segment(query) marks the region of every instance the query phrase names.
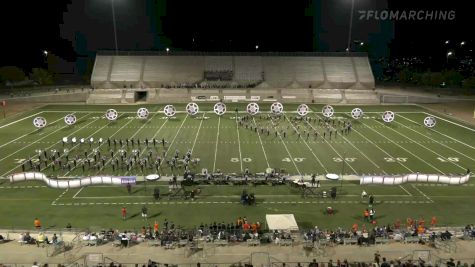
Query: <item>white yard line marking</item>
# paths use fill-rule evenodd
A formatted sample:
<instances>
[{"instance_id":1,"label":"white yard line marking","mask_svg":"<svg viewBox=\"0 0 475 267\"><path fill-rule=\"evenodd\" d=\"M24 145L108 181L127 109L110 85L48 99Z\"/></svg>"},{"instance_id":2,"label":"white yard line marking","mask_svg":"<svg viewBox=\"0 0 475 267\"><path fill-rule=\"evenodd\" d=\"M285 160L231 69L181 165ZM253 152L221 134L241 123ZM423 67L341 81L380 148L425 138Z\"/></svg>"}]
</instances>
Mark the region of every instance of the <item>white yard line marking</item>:
<instances>
[{"instance_id":1,"label":"white yard line marking","mask_svg":"<svg viewBox=\"0 0 475 267\"><path fill-rule=\"evenodd\" d=\"M134 120L135 119L131 119L110 136L111 137L113 137L114 136L126 126ZM86 139L88 139L94 135L98 132L104 129L110 122L109 123L103 126L87 137ZM71 172L77 168L78 167L73 167L73 168L64 174L64 176L66 176ZM100 148L105 143L101 143L97 148ZM72 150L71 151L76 147L79 145L79 144L70 149ZM50 163L48 166L52 164L54 163ZM63 156L62 154L61 157ZM79 166L78 164L77 166Z\"/></svg>"},{"instance_id":2,"label":"white yard line marking","mask_svg":"<svg viewBox=\"0 0 475 267\"><path fill-rule=\"evenodd\" d=\"M416 190L427 199L433 203L434 201L420 190L414 185L411 186Z\"/></svg>"},{"instance_id":3,"label":"white yard line marking","mask_svg":"<svg viewBox=\"0 0 475 267\"><path fill-rule=\"evenodd\" d=\"M321 137L331 148L342 160L345 163L351 168L354 174L355 174L359 173L353 168L349 162L346 162L345 158L332 146L330 142L328 142L324 137L323 139L323 135L321 135ZM315 131L317 131L317 130L314 126L309 123L308 123L311 128ZM317 116L320 118L318 115Z\"/></svg>"},{"instance_id":4,"label":"white yard line marking","mask_svg":"<svg viewBox=\"0 0 475 267\"><path fill-rule=\"evenodd\" d=\"M236 116L235 115L236 129L238 137L238 146L239 154L240 168L242 173L243 171L243 167L242 158L241 149L240 142L241 144L239 129L238 121L238 117Z\"/></svg>"},{"instance_id":5,"label":"white yard line marking","mask_svg":"<svg viewBox=\"0 0 475 267\"><path fill-rule=\"evenodd\" d=\"M66 188L51 204L52 205L56 205L56 202L59 201L59 200L62 196L68 192L69 188Z\"/></svg>"},{"instance_id":6,"label":"white yard line marking","mask_svg":"<svg viewBox=\"0 0 475 267\"><path fill-rule=\"evenodd\" d=\"M444 172L439 169L423 159L410 151L407 149L394 142L393 140L389 138L377 131L369 127L368 128L375 132L379 135L390 141L392 143L410 154L416 158L423 162L437 171L442 174L446 174ZM360 122L364 125L367 125L362 121ZM395 131L394 129L393 131Z\"/></svg>"},{"instance_id":7,"label":"white yard line marking","mask_svg":"<svg viewBox=\"0 0 475 267\"><path fill-rule=\"evenodd\" d=\"M358 148L351 142L342 134L340 134L340 138L341 137L349 144L354 148L364 157L376 167L379 169L380 169L380 166L378 165L372 160L363 152ZM337 133L338 130L331 126L335 131ZM338 121L341 121L341 119L338 119ZM309 125L311 124L307 121L307 122Z\"/></svg>"},{"instance_id":8,"label":"white yard line marking","mask_svg":"<svg viewBox=\"0 0 475 267\"><path fill-rule=\"evenodd\" d=\"M5 173L0 176L5 176L16 169L22 165L23 164L19 164ZM81 127L70 134L67 136L69 137L73 135L75 133L83 129L85 127ZM45 149L46 150L50 149L51 148L57 144L61 142L62 141L59 141L55 142L50 146ZM86 126L91 124L98 120L99 119L94 119L94 120L87 124L86 125ZM87 116L90 114L85 115ZM35 156L37 156L36 154Z\"/></svg>"},{"instance_id":9,"label":"white yard line marking","mask_svg":"<svg viewBox=\"0 0 475 267\"><path fill-rule=\"evenodd\" d=\"M267 168L270 168L270 165L267 157L266 152L263 145L261 137L259 131L257 131L258 136L259 140L264 156L265 160L266 160ZM256 124L255 119L253 116L253 121L256 126Z\"/></svg>"},{"instance_id":10,"label":"white yard line marking","mask_svg":"<svg viewBox=\"0 0 475 267\"><path fill-rule=\"evenodd\" d=\"M148 119L147 120L142 126L138 128L138 130L134 132L134 134L129 138L132 138L140 132L147 124L148 123L154 118L157 113L156 113ZM106 166L113 160L112 156L111 158L106 161L106 162L100 169L96 174L102 171L105 167ZM119 150L123 149L126 145L122 145L116 152L117 154ZM144 150L148 147L145 147L143 151L146 151ZM102 146L102 144L98 147ZM154 136L152 139L155 138ZM143 152L139 153L142 154Z\"/></svg>"},{"instance_id":11,"label":"white yard line marking","mask_svg":"<svg viewBox=\"0 0 475 267\"><path fill-rule=\"evenodd\" d=\"M328 173L328 171L326 167L324 166L320 160L316 155L308 144L303 138L302 140L312 154L323 169L324 169L325 173ZM293 128L296 131L298 131L295 127L290 121L286 115L284 115L284 116L289 123ZM307 123L309 122L304 119Z\"/></svg>"},{"instance_id":12,"label":"white yard line marking","mask_svg":"<svg viewBox=\"0 0 475 267\"><path fill-rule=\"evenodd\" d=\"M278 131L274 123L272 118L271 117L271 122L274 128L278 133L278 135L286 151L297 171L300 176L302 175L300 171L295 162L293 157L289 151L285 143L282 138L281 134ZM257 126L258 125L254 126L257 127Z\"/></svg>"},{"instance_id":13,"label":"white yard line marking","mask_svg":"<svg viewBox=\"0 0 475 267\"><path fill-rule=\"evenodd\" d=\"M199 135L200 130L202 126L202 122L203 123L206 112L203 112L202 118L199 125L198 130L195 137L192 147L191 152L193 153L195 145L196 145L196 142Z\"/></svg>"},{"instance_id":14,"label":"white yard line marking","mask_svg":"<svg viewBox=\"0 0 475 267\"><path fill-rule=\"evenodd\" d=\"M475 129L460 124L446 119L436 115L430 114L426 112L422 112L425 113L427 115L435 117L438 119L442 120L455 125L461 127L470 131L475 132Z\"/></svg>"},{"instance_id":15,"label":"white yard line marking","mask_svg":"<svg viewBox=\"0 0 475 267\"><path fill-rule=\"evenodd\" d=\"M408 127L401 123L398 123L409 129L435 142L449 149L474 161L475 161L475 159L467 155L440 142L431 138L428 136L424 135L417 131ZM420 124L412 120L401 115L398 116L401 117L418 125L420 125ZM437 132L436 130L432 128L431 131L433 131ZM470 145L464 144L466 145L470 147ZM458 142L463 143L461 142L457 140ZM423 127L422 124L421 126Z\"/></svg>"},{"instance_id":16,"label":"white yard line marking","mask_svg":"<svg viewBox=\"0 0 475 267\"><path fill-rule=\"evenodd\" d=\"M84 139L88 139L105 128L106 128L106 126L116 121L109 121L107 124L101 127ZM54 164L54 162L52 162L45 167L40 170L41 171L46 169L50 166ZM82 144L80 143L72 147L69 151L74 151L72 150ZM75 169L75 167L73 168L65 174L63 175L65 176L73 170ZM129 120L124 126L130 123L133 120ZM59 159L60 159L64 157L64 153L58 158ZM82 126L78 131L84 128ZM121 118L120 117L120 114L119 116L117 119ZM93 122L96 121L95 119ZM118 131L121 129L117 130Z\"/></svg>"},{"instance_id":17,"label":"white yard line marking","mask_svg":"<svg viewBox=\"0 0 475 267\"><path fill-rule=\"evenodd\" d=\"M215 167L216 167L217 152L218 144L219 132L221 116L219 116L218 119L218 127L216 139L215 153L214 155L213 172L214 173L216 169Z\"/></svg>"},{"instance_id":18,"label":"white yard line marking","mask_svg":"<svg viewBox=\"0 0 475 267\"><path fill-rule=\"evenodd\" d=\"M406 137L404 138L408 139L414 143L415 143L421 147L427 150L440 157L445 159L445 157L444 157L438 153L434 151L426 146L423 145L416 142L411 138L389 127L386 127L389 129L393 131L401 136ZM464 170L466 170L467 169L454 162L450 161L449 162L455 165ZM377 123L384 125L383 123L376 120Z\"/></svg>"},{"instance_id":19,"label":"white yard line marking","mask_svg":"<svg viewBox=\"0 0 475 267\"><path fill-rule=\"evenodd\" d=\"M24 137L37 131L39 130L37 129L34 130L19 137L6 143L2 145L0 145L0 149L1 148L20 139ZM64 119L65 118L60 118L54 121L50 124L48 125L51 125L59 121ZM46 137L45 135L43 138L40 139L42 139Z\"/></svg>"},{"instance_id":20,"label":"white yard line marking","mask_svg":"<svg viewBox=\"0 0 475 267\"><path fill-rule=\"evenodd\" d=\"M165 152L164 157L164 158L160 164L161 167L161 165L165 160L169 150L171 149L172 145L175 141L176 138L181 130L183 125L189 116L188 114L187 114L181 124L173 139L168 148Z\"/></svg>"},{"instance_id":21,"label":"white yard line marking","mask_svg":"<svg viewBox=\"0 0 475 267\"><path fill-rule=\"evenodd\" d=\"M366 137L366 136L362 134L358 131L352 127L352 131L355 131L356 133L375 146L381 151L391 158L395 158L393 156L376 144L371 140ZM399 164L410 172L413 173L413 171L405 165L402 163L398 161L397 163ZM383 171L384 173L384 170Z\"/></svg>"},{"instance_id":22,"label":"white yard line marking","mask_svg":"<svg viewBox=\"0 0 475 267\"><path fill-rule=\"evenodd\" d=\"M399 185L400 188L406 192L409 196L413 196L406 188L401 185Z\"/></svg>"},{"instance_id":23,"label":"white yard line marking","mask_svg":"<svg viewBox=\"0 0 475 267\"><path fill-rule=\"evenodd\" d=\"M76 196L86 187L81 187L73 196L72 198L74 199L75 198L80 198Z\"/></svg>"},{"instance_id":24,"label":"white yard line marking","mask_svg":"<svg viewBox=\"0 0 475 267\"><path fill-rule=\"evenodd\" d=\"M45 111L41 111L41 112L36 113L32 115L25 117L21 119L19 119L9 123L2 126L0 126L0 130L1 129L3 128L11 125L24 120L41 114Z\"/></svg>"},{"instance_id":25,"label":"white yard line marking","mask_svg":"<svg viewBox=\"0 0 475 267\"><path fill-rule=\"evenodd\" d=\"M4 160L29 147L35 144L49 136L65 128L69 127L69 125L65 125L65 126L58 128L58 129L51 132L46 135L42 136L41 138L37 139L33 142L25 146L23 146L19 149L8 155L3 158L0 159L0 162ZM87 115L86 113L86 115L79 118L78 120L79 120L89 115ZM57 120L53 122L53 123L64 119L62 118L61 118Z\"/></svg>"}]
</instances>

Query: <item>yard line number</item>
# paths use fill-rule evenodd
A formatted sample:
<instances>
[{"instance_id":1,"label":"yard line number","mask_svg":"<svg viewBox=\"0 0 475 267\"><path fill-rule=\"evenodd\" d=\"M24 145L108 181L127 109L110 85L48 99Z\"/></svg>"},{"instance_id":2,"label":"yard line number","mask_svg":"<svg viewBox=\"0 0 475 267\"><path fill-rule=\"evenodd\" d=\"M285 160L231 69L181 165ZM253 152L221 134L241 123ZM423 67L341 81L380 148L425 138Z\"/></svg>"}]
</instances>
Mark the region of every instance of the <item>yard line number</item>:
<instances>
[{"instance_id":1,"label":"yard line number","mask_svg":"<svg viewBox=\"0 0 475 267\"><path fill-rule=\"evenodd\" d=\"M345 159L338 157L334 157L333 160L335 162L344 162L342 161L349 162L355 162L356 160L356 158L343 158Z\"/></svg>"},{"instance_id":2,"label":"yard line number","mask_svg":"<svg viewBox=\"0 0 475 267\"><path fill-rule=\"evenodd\" d=\"M437 159L441 162L459 162L459 158L457 157L449 157L445 158L441 157L437 157Z\"/></svg>"},{"instance_id":3,"label":"yard line number","mask_svg":"<svg viewBox=\"0 0 475 267\"><path fill-rule=\"evenodd\" d=\"M384 160L389 163L407 162L407 158L401 157L385 157Z\"/></svg>"}]
</instances>

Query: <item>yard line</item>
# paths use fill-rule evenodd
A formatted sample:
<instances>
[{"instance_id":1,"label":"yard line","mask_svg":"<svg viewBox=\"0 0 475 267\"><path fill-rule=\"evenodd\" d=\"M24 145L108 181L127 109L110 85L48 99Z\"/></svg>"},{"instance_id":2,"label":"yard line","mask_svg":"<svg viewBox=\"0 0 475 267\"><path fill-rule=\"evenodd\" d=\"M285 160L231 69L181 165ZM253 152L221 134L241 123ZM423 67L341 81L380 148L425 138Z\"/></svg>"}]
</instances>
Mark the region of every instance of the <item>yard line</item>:
<instances>
[{"instance_id":1,"label":"yard line","mask_svg":"<svg viewBox=\"0 0 475 267\"><path fill-rule=\"evenodd\" d=\"M297 171L300 176L302 175L295 162L293 157L289 151L285 143L282 138L281 134L278 131L271 117L271 122L274 128L278 133L278 135L284 147L287 152L290 159L295 167ZM270 117L269 114L268 116Z\"/></svg>"},{"instance_id":2,"label":"yard line","mask_svg":"<svg viewBox=\"0 0 475 267\"><path fill-rule=\"evenodd\" d=\"M371 140L366 137L366 136L362 134L358 131L356 129L352 128L352 131L354 131L370 143L377 147L380 150L384 153L391 158L395 158L393 156L376 144ZM399 164L410 172L412 173L415 171L413 171L405 165L398 161L397 163ZM384 173L384 170L383 171Z\"/></svg>"},{"instance_id":3,"label":"yard line","mask_svg":"<svg viewBox=\"0 0 475 267\"><path fill-rule=\"evenodd\" d=\"M161 167L161 165L165 160L169 150L170 150L172 145L176 139L176 138L181 130L183 125L189 116L188 113L187 113L184 120L182 122L178 130L169 146L167 150L165 151L164 158L160 164Z\"/></svg>"},{"instance_id":4,"label":"yard line","mask_svg":"<svg viewBox=\"0 0 475 267\"><path fill-rule=\"evenodd\" d=\"M444 157L426 146L420 144L415 141L407 136L385 125L386 127L386 128L390 129L400 135L410 140L418 145L435 154L442 158L446 158ZM455 165L464 170L466 170L467 169L454 162L450 161L449 162ZM384 124L376 120L377 123L384 125Z\"/></svg>"},{"instance_id":5,"label":"yard line","mask_svg":"<svg viewBox=\"0 0 475 267\"><path fill-rule=\"evenodd\" d=\"M77 198L77 195L86 187L81 187L72 198L75 199L73 198Z\"/></svg>"},{"instance_id":6,"label":"yard line","mask_svg":"<svg viewBox=\"0 0 475 267\"><path fill-rule=\"evenodd\" d=\"M409 196L413 196L410 192L401 185L398 186L405 191Z\"/></svg>"},{"instance_id":7,"label":"yard line","mask_svg":"<svg viewBox=\"0 0 475 267\"><path fill-rule=\"evenodd\" d=\"M113 122L111 121L105 125L101 127L97 130L85 138L86 139L88 139L94 135L98 132L104 129L108 125ZM114 136L119 131L127 125L133 121L134 120L129 120L129 121L117 130L114 134L110 135L110 137ZM77 167L73 167L73 168L64 174L63 176L65 176L75 169ZM47 168L51 165L55 163L53 162L52 162L42 169L40 170L43 170ZM70 151L73 151L74 147L75 148L82 144L80 143L71 148ZM58 159L61 159L64 155L63 153ZM99 147L103 145L103 143L99 145Z\"/></svg>"},{"instance_id":8,"label":"yard line","mask_svg":"<svg viewBox=\"0 0 475 267\"><path fill-rule=\"evenodd\" d=\"M13 171L17 168L21 166L23 164L20 164L16 166L10 170L0 176L4 176L6 175L12 171ZM50 146L45 149L46 150L47 150L59 143L61 141L58 141L54 143ZM73 134L81 130L82 129L84 128L82 127L76 130L72 133L67 136L69 137ZM99 119L94 119L94 120L87 124L86 125L86 126L91 124L98 120ZM90 114L85 115L87 116ZM35 156L37 156L36 154Z\"/></svg>"},{"instance_id":9,"label":"yard line","mask_svg":"<svg viewBox=\"0 0 475 267\"><path fill-rule=\"evenodd\" d=\"M40 111L42 112L38 112L32 115L25 117L21 119L19 119L9 123L2 126L0 126L0 130L1 129L8 126L24 120L41 114L45 111Z\"/></svg>"},{"instance_id":10,"label":"yard line","mask_svg":"<svg viewBox=\"0 0 475 267\"><path fill-rule=\"evenodd\" d=\"M236 125L236 129L238 137L238 142L239 154L239 158L240 162L241 172L243 172L242 156L241 152L241 148L240 143L241 143L239 131L239 126L238 124L237 113L235 117Z\"/></svg>"},{"instance_id":11,"label":"yard line","mask_svg":"<svg viewBox=\"0 0 475 267\"><path fill-rule=\"evenodd\" d=\"M205 111L202 116L201 122L200 122L198 130L195 137L191 151L193 153L195 145L196 145L196 142L201 128L203 120L204 120L204 117L206 113Z\"/></svg>"},{"instance_id":12,"label":"yard line","mask_svg":"<svg viewBox=\"0 0 475 267\"><path fill-rule=\"evenodd\" d=\"M354 148L364 157L376 167L379 169L380 169L380 166L378 165L372 160L363 152L358 148L351 142L342 134L339 135L349 144ZM332 125L331 128L335 130L337 133L337 129L335 129ZM310 125L310 124L307 120L306 122ZM321 117L317 115L319 118ZM340 119L337 120L341 121Z\"/></svg>"},{"instance_id":13,"label":"yard line","mask_svg":"<svg viewBox=\"0 0 475 267\"><path fill-rule=\"evenodd\" d=\"M263 145L261 137L259 131L257 131L258 136L261 147L266 161L267 167L268 168L270 168L270 165L267 157L266 152ZM253 116L253 121L256 126L256 124L255 119Z\"/></svg>"},{"instance_id":14,"label":"yard line","mask_svg":"<svg viewBox=\"0 0 475 267\"><path fill-rule=\"evenodd\" d=\"M132 138L140 132L145 126L148 123L157 115L155 114L159 114L160 113L156 113L148 119L147 120L130 138ZM105 166L107 166L108 163L113 160L112 156L111 158L106 161L106 162L100 169L96 174L103 170ZM125 145L122 145L116 152L117 154L117 152L125 147ZM155 138L154 136L152 139ZM145 146L144 151L146 148ZM162 125L163 127L163 124Z\"/></svg>"},{"instance_id":15,"label":"yard line","mask_svg":"<svg viewBox=\"0 0 475 267\"><path fill-rule=\"evenodd\" d=\"M5 146L22 138L37 131L39 129L36 129L19 137L4 144L0 146L0 148L1 148ZM50 125L55 123L61 120L63 120L63 118L60 118L60 119L53 121Z\"/></svg>"},{"instance_id":16,"label":"yard line","mask_svg":"<svg viewBox=\"0 0 475 267\"><path fill-rule=\"evenodd\" d=\"M430 114L426 112L423 112L427 115L435 117L439 119L455 125L461 127L470 131L471 131L475 132L475 129L462 125L446 119L432 114Z\"/></svg>"},{"instance_id":17,"label":"yard line","mask_svg":"<svg viewBox=\"0 0 475 267\"><path fill-rule=\"evenodd\" d=\"M475 159L467 155L440 142L420 133L419 132L412 129L408 127L401 123L397 122L398 123L411 130L414 131L419 134L441 145L447 148L472 160L475 161ZM420 124L412 120L401 115L398 116L401 117L418 125L420 125ZM430 130L435 130L432 128L430 128Z\"/></svg>"},{"instance_id":18,"label":"yard line","mask_svg":"<svg viewBox=\"0 0 475 267\"><path fill-rule=\"evenodd\" d=\"M320 160L315 154L311 148L308 144L303 138L302 140L307 147L310 151L317 161L322 167L327 174L328 172L328 171L325 166L324 166ZM294 130L298 131L297 130L295 127L290 121L287 116L284 115L284 116L286 119L294 129Z\"/></svg>"},{"instance_id":19,"label":"yard line","mask_svg":"<svg viewBox=\"0 0 475 267\"><path fill-rule=\"evenodd\" d=\"M434 203L434 201L420 190L414 185L411 186L416 190L427 199L431 202Z\"/></svg>"},{"instance_id":20,"label":"yard line","mask_svg":"<svg viewBox=\"0 0 475 267\"><path fill-rule=\"evenodd\" d=\"M341 155L340 154L331 144L332 143L328 142L322 135L322 138L331 148L343 161L344 162L350 167L355 174L357 174L357 171L353 168L349 162L346 162L345 158ZM311 128L315 131L317 131L317 129L311 125L311 124L307 122Z\"/></svg>"},{"instance_id":21,"label":"yard line","mask_svg":"<svg viewBox=\"0 0 475 267\"><path fill-rule=\"evenodd\" d=\"M410 154L426 164L437 171L442 174L446 174L444 172L439 169L423 159L405 148L396 143L391 139L387 137L379 132L370 127L366 127L369 129L375 132L379 135L390 141L392 143L399 147ZM364 125L367 125L362 121L360 122Z\"/></svg>"},{"instance_id":22,"label":"yard line","mask_svg":"<svg viewBox=\"0 0 475 267\"><path fill-rule=\"evenodd\" d=\"M49 136L67 127L69 127L69 125L66 125L53 131L48 134L41 137L42 138L37 139L33 142L28 144L29 145L23 146L17 150L5 157L0 159L0 162L8 158L25 149L35 144L39 141L44 139ZM61 118L57 120L53 122L53 123L64 119L62 118ZM87 115L86 115L78 119L81 119L87 116Z\"/></svg>"},{"instance_id":23,"label":"yard line","mask_svg":"<svg viewBox=\"0 0 475 267\"><path fill-rule=\"evenodd\" d=\"M111 135L108 137L112 137L114 136L121 130L135 119L131 119L121 127L115 132ZM87 137L85 138L88 139L98 132L102 130L108 125L111 123L109 123L103 126ZM64 176L66 176L72 171L76 169L78 167L73 167L73 168L64 174ZM96 148L99 148L106 143L102 143ZM79 144L75 146L71 149L71 151L76 147L79 145ZM54 163L50 163L47 167L52 164ZM60 158L64 156L62 154Z\"/></svg>"},{"instance_id":24,"label":"yard line","mask_svg":"<svg viewBox=\"0 0 475 267\"><path fill-rule=\"evenodd\" d=\"M215 171L216 161L217 157L217 153L218 143L220 122L221 116L219 116L218 119L218 127L216 141L215 152L214 157L213 170L213 174Z\"/></svg>"},{"instance_id":25,"label":"yard line","mask_svg":"<svg viewBox=\"0 0 475 267\"><path fill-rule=\"evenodd\" d=\"M431 130L435 132L436 132L448 138L453 140L454 141L458 142L470 148L475 149L475 147L472 146L463 142L458 140L458 139L453 138L445 134L434 129Z\"/></svg>"}]
</instances>

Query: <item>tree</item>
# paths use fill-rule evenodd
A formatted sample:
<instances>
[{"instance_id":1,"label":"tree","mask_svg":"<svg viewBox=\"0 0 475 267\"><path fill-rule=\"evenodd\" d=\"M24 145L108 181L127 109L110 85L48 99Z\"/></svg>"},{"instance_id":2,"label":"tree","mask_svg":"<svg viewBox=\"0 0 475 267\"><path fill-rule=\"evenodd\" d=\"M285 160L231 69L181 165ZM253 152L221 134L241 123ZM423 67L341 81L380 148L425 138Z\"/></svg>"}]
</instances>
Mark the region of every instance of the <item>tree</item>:
<instances>
[{"instance_id":1,"label":"tree","mask_svg":"<svg viewBox=\"0 0 475 267\"><path fill-rule=\"evenodd\" d=\"M463 80L462 85L463 88L466 89L475 89L475 77L471 76L473 77L466 78L468 79Z\"/></svg>"},{"instance_id":2,"label":"tree","mask_svg":"<svg viewBox=\"0 0 475 267\"><path fill-rule=\"evenodd\" d=\"M462 74L455 70L448 70L443 72L442 71L442 75L444 80L449 86L456 87L460 87L464 77L463 76Z\"/></svg>"},{"instance_id":3,"label":"tree","mask_svg":"<svg viewBox=\"0 0 475 267\"><path fill-rule=\"evenodd\" d=\"M53 76L51 73L44 69L38 68L33 68L32 73L30 73L30 79L31 79L37 82L38 84L43 85L49 85L53 84Z\"/></svg>"},{"instance_id":4,"label":"tree","mask_svg":"<svg viewBox=\"0 0 475 267\"><path fill-rule=\"evenodd\" d=\"M4 83L5 82L16 82L25 80L25 74L22 69L19 68L15 66L5 66L0 68L0 82Z\"/></svg>"}]
</instances>

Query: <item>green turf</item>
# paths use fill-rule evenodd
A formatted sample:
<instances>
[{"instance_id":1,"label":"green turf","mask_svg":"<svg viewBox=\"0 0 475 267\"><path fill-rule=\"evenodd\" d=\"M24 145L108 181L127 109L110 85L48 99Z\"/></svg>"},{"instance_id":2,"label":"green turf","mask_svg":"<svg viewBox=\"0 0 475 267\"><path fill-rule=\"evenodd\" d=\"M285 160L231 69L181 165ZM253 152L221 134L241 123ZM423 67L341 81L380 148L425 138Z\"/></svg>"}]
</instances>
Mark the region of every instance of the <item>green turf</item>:
<instances>
[{"instance_id":1,"label":"green turf","mask_svg":"<svg viewBox=\"0 0 475 267\"><path fill-rule=\"evenodd\" d=\"M273 123L265 118L266 114L258 115L248 124L271 130L271 135L258 133L237 125L234 110L236 106L243 113L245 104L227 104L228 113L221 117L212 114L212 105L201 104L198 117L191 117L181 112L173 119L165 119L161 113L152 113L149 120L134 119L138 106L115 106L121 115L116 122L109 122L102 118L104 111L111 106L51 105L0 121L0 177L21 171L21 163L30 156L35 160L36 150L69 149L70 159L100 145L62 146L61 137L125 139L131 136L142 139L163 138L169 143L165 146L129 147L128 152L135 148L145 155L151 150L154 155L172 156L177 148L182 155L187 149L193 149L193 157L201 160L191 168L198 173L203 168L238 174L247 167L253 172L262 172L268 167L280 169L292 175L317 173L370 174L404 174L413 172L447 174L464 174L467 168L474 169L475 155L474 128L442 115L433 113L416 106L362 106L366 117L355 122L348 113L354 106L335 106L335 128L340 129L339 121L353 121L353 132L346 135L323 139L323 126L317 122L290 123L297 105L285 105L286 114L280 120ZM465 186L442 186L407 184L401 187L377 186L360 187L356 182L337 183L325 182L322 188L339 187L337 201L319 198L302 198L299 190L286 186L259 186L255 187L229 186L201 186L202 193L194 202L187 200L163 200L156 202L151 198L152 183L135 187L132 196L127 194L125 188L101 186L66 190L45 188L41 182L33 182L12 184L4 180L0 186L1 214L0 227L31 227L35 216L40 217L46 226L63 227L70 221L75 227L116 227L139 228L145 223L137 216L143 203L149 206L151 219L162 221L166 218L186 227L216 221L234 221L237 216L246 216L252 220L264 221L265 213L293 213L303 227L348 225L361 221L361 215L367 204L361 202L359 195L363 189L376 195L378 223L392 223L396 218L438 216L440 224L460 225L473 221L475 215L472 211L475 189L472 182ZM52 170L51 166L42 170L46 174L55 176L116 175L142 175L156 172L146 169L143 174L138 166L130 171L122 170L113 172L109 163L104 169L82 171L81 167L70 170ZM237 203L243 189L256 194L259 205L245 208ZM379 117L384 110L397 111L396 120L387 126ZM42 130L34 130L32 118L38 115L45 117L50 124ZM433 129L426 129L421 123L429 113L438 116L437 126ZM73 111L78 118L78 124L66 127L63 116ZM131 218L125 221L120 220L120 208L123 204L128 207ZM309 105L314 112L308 115L315 119L321 118L321 105ZM182 174L182 169L172 170L163 163L160 174ZM109 155L111 149L117 153L119 146L109 148L105 142L99 149L103 155ZM323 215L326 206L333 206L338 211L332 218ZM145 105L152 112L162 109L163 105ZM287 137L273 135L276 130L287 132ZM261 111L267 111L269 104L261 104ZM294 126L302 134L300 139L294 131ZM178 104L176 110L184 110L184 105ZM162 193L167 191L166 185L161 184ZM312 134L316 131L320 135L316 138ZM307 140L305 132L312 133Z\"/></svg>"}]
</instances>

